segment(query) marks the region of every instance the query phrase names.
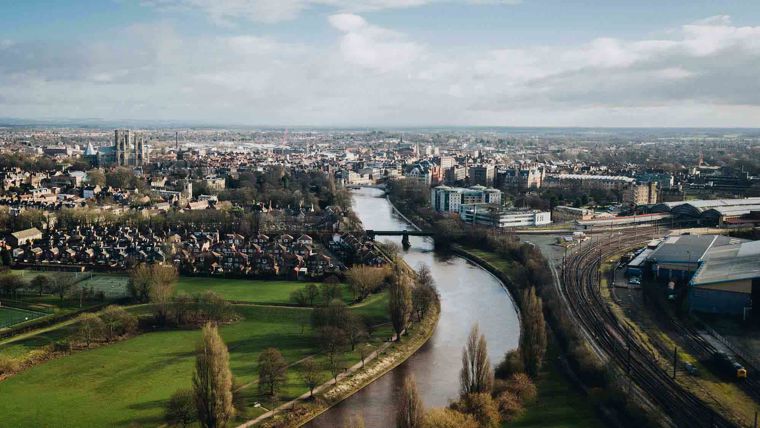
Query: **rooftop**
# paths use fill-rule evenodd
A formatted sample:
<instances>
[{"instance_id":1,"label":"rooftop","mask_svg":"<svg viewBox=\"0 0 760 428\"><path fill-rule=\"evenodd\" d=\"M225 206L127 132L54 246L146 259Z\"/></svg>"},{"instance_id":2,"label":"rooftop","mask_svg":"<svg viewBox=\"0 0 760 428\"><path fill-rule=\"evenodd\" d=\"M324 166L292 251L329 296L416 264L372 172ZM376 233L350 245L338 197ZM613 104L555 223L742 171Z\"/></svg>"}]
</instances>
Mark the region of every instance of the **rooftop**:
<instances>
[{"instance_id":1,"label":"rooftop","mask_svg":"<svg viewBox=\"0 0 760 428\"><path fill-rule=\"evenodd\" d=\"M704 261L691 280L690 284L695 286L724 282L760 278L760 241L752 241L710 249L705 256Z\"/></svg>"}]
</instances>

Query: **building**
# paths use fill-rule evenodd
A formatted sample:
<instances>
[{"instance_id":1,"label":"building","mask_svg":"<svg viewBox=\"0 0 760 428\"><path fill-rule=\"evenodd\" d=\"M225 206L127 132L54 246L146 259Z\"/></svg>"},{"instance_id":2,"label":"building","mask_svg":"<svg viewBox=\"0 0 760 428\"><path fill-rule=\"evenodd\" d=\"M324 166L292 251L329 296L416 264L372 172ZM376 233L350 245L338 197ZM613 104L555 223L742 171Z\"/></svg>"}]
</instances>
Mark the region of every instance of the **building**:
<instances>
[{"instance_id":1,"label":"building","mask_svg":"<svg viewBox=\"0 0 760 428\"><path fill-rule=\"evenodd\" d=\"M634 206L649 205L657 204L658 200L658 187L657 182L650 182L648 183L632 185L624 190L623 195L623 203Z\"/></svg>"},{"instance_id":2,"label":"building","mask_svg":"<svg viewBox=\"0 0 760 428\"><path fill-rule=\"evenodd\" d=\"M662 241L650 255L647 260L655 277L659 279L679 283L688 282L699 267L708 250L714 249L725 246L739 244L747 240L719 235L679 235L669 237Z\"/></svg>"},{"instance_id":3,"label":"building","mask_svg":"<svg viewBox=\"0 0 760 428\"><path fill-rule=\"evenodd\" d=\"M753 307L753 302L760 302L760 241L750 241L736 244L710 248L700 262L699 266L689 283L688 303L691 310L701 312L736 315L746 318Z\"/></svg>"},{"instance_id":4,"label":"building","mask_svg":"<svg viewBox=\"0 0 760 428\"><path fill-rule=\"evenodd\" d=\"M469 172L470 180L473 184L477 184L487 186L491 186L494 184L495 168L493 165L481 165L477 166L469 167Z\"/></svg>"},{"instance_id":5,"label":"building","mask_svg":"<svg viewBox=\"0 0 760 428\"><path fill-rule=\"evenodd\" d=\"M98 166L143 166L149 162L149 153L144 135L128 130L115 130L114 135L113 146L109 147L103 147L98 150L94 150L90 145L85 152L86 158L94 159Z\"/></svg>"},{"instance_id":6,"label":"building","mask_svg":"<svg viewBox=\"0 0 760 428\"><path fill-rule=\"evenodd\" d=\"M431 190L431 202L433 209L439 212L448 212L459 213L461 204L484 204L501 205L501 191L497 189L489 188L482 186L473 186L469 188L463 188L444 186L438 186Z\"/></svg>"},{"instance_id":7,"label":"building","mask_svg":"<svg viewBox=\"0 0 760 428\"><path fill-rule=\"evenodd\" d=\"M735 199L699 200L668 202L660 203L653 206L650 211L653 212L670 213L676 220L707 225L718 225L756 222L760 212L760 197L753 198Z\"/></svg>"},{"instance_id":8,"label":"building","mask_svg":"<svg viewBox=\"0 0 760 428\"><path fill-rule=\"evenodd\" d=\"M548 174L545 179L543 184L547 187L555 187L560 188L570 186L586 189L621 190L632 184L635 180L631 177L602 175L578 174Z\"/></svg>"},{"instance_id":9,"label":"building","mask_svg":"<svg viewBox=\"0 0 760 428\"><path fill-rule=\"evenodd\" d=\"M12 246L17 247L23 245L42 239L43 235L41 231L35 227L23 230L12 233L8 241Z\"/></svg>"},{"instance_id":10,"label":"building","mask_svg":"<svg viewBox=\"0 0 760 428\"><path fill-rule=\"evenodd\" d=\"M485 204L464 204L460 206L460 217L464 222L474 224L499 228L528 227L545 225L551 223L551 213L534 210L526 210L504 209L497 206Z\"/></svg>"},{"instance_id":11,"label":"building","mask_svg":"<svg viewBox=\"0 0 760 428\"><path fill-rule=\"evenodd\" d=\"M567 206L555 206L552 211L552 217L553 221L558 222L581 220L589 220L593 218L594 214L592 210L585 208L578 208Z\"/></svg>"}]
</instances>

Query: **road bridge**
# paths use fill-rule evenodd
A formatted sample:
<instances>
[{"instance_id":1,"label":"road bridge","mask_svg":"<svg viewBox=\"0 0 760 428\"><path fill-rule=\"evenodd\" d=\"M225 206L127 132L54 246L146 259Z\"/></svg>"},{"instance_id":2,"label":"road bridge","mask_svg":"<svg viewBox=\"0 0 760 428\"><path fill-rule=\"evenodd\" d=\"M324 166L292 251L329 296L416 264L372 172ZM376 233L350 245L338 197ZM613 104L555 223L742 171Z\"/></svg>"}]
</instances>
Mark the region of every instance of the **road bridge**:
<instances>
[{"instance_id":1,"label":"road bridge","mask_svg":"<svg viewBox=\"0 0 760 428\"><path fill-rule=\"evenodd\" d=\"M405 246L409 246L409 236L431 236L435 235L431 232L427 232L414 230L366 230L366 234L368 238L374 240L376 236L402 236L402 244Z\"/></svg>"}]
</instances>

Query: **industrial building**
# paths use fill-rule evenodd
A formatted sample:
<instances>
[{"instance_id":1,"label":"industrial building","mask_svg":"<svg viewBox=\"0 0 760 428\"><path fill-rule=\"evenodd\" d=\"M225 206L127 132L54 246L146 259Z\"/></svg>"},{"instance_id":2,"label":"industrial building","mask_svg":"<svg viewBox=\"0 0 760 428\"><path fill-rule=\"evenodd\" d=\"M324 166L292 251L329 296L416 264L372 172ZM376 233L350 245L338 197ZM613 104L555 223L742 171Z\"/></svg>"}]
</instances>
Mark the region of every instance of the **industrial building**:
<instances>
[{"instance_id":1,"label":"industrial building","mask_svg":"<svg viewBox=\"0 0 760 428\"><path fill-rule=\"evenodd\" d=\"M690 222L702 225L735 225L760 223L760 197L736 199L701 200L666 202L654 205L649 211L655 213L670 213L675 220Z\"/></svg>"},{"instance_id":2,"label":"industrial building","mask_svg":"<svg viewBox=\"0 0 760 428\"><path fill-rule=\"evenodd\" d=\"M703 312L736 315L747 318L754 302L760 302L760 241L752 241L709 249L701 261L699 266L689 283L689 305L692 310Z\"/></svg>"},{"instance_id":3,"label":"industrial building","mask_svg":"<svg viewBox=\"0 0 760 428\"><path fill-rule=\"evenodd\" d=\"M672 280L678 282L688 281L693 273L698 269L701 260L710 249L745 242L745 240L718 235L678 235L668 237L660 243L647 259L656 278L666 280Z\"/></svg>"},{"instance_id":4,"label":"industrial building","mask_svg":"<svg viewBox=\"0 0 760 428\"><path fill-rule=\"evenodd\" d=\"M656 279L673 284L677 287L688 286L688 304L691 311L742 316L748 316L752 303L760 301L760 241L751 241L719 235L681 235L667 237L655 249L646 250L638 256L646 254L646 263L639 260L632 261L632 267L651 272Z\"/></svg>"}]
</instances>

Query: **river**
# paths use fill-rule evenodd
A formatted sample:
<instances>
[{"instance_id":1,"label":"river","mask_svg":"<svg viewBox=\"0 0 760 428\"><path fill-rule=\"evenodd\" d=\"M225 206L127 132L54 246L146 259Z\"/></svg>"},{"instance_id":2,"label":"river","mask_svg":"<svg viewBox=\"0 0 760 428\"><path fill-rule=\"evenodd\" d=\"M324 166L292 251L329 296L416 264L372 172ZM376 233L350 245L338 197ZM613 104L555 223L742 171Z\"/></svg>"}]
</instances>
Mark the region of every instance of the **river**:
<instances>
[{"instance_id":1,"label":"river","mask_svg":"<svg viewBox=\"0 0 760 428\"><path fill-rule=\"evenodd\" d=\"M368 428L395 427L395 401L398 397L405 377L413 373L425 407L443 407L458 396L462 348L472 326L477 324L485 335L492 364L496 364L508 350L516 348L519 340L519 318L512 299L499 280L485 270L458 256L442 256L433 252L432 238L410 237L411 247L403 253L404 260L414 268L423 263L429 266L441 296L441 312L439 322L434 335L421 349L405 362L379 379L310 422L307 426L323 428L343 427L345 419L361 413ZM410 225L396 214L380 189L364 188L353 191L353 208L366 229L385 230L413 229ZM400 244L401 237L391 238Z\"/></svg>"}]
</instances>

